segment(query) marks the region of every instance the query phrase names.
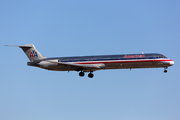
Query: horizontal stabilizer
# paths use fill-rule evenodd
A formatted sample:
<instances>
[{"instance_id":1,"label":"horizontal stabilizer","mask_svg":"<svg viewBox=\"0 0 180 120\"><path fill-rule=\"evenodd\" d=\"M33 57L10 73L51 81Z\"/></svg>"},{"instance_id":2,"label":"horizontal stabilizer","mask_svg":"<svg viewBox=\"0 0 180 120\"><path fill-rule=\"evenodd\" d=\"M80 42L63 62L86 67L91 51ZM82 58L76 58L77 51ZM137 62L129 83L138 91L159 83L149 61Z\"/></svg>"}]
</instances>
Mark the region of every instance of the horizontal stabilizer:
<instances>
[{"instance_id":1,"label":"horizontal stabilizer","mask_svg":"<svg viewBox=\"0 0 180 120\"><path fill-rule=\"evenodd\" d=\"M32 44L27 44L25 45L19 45L21 46L17 45L4 45L6 46L13 47L26 48L30 48L35 46Z\"/></svg>"},{"instance_id":2,"label":"horizontal stabilizer","mask_svg":"<svg viewBox=\"0 0 180 120\"><path fill-rule=\"evenodd\" d=\"M4 46L15 47L19 47L19 45L6 45Z\"/></svg>"}]
</instances>

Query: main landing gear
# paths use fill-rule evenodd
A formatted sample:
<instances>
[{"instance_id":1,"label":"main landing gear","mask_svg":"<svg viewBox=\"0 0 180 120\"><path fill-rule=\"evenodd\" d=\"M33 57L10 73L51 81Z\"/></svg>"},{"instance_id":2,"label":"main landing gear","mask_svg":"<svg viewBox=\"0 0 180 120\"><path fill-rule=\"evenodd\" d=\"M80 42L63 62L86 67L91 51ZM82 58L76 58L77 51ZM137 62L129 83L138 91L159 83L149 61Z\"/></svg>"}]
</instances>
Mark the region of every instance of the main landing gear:
<instances>
[{"instance_id":1,"label":"main landing gear","mask_svg":"<svg viewBox=\"0 0 180 120\"><path fill-rule=\"evenodd\" d=\"M169 67L165 67L164 73L167 73L167 70L165 70Z\"/></svg>"},{"instance_id":2,"label":"main landing gear","mask_svg":"<svg viewBox=\"0 0 180 120\"><path fill-rule=\"evenodd\" d=\"M93 75L91 71L88 75L89 78L93 78L94 75Z\"/></svg>"},{"instance_id":3,"label":"main landing gear","mask_svg":"<svg viewBox=\"0 0 180 120\"><path fill-rule=\"evenodd\" d=\"M80 77L83 77L84 76L84 72L81 71L79 74Z\"/></svg>"},{"instance_id":4,"label":"main landing gear","mask_svg":"<svg viewBox=\"0 0 180 120\"><path fill-rule=\"evenodd\" d=\"M91 71L88 75L89 78L93 78L94 76L92 72ZM85 75L83 71L81 71L80 73L79 71L79 76L82 77Z\"/></svg>"}]
</instances>

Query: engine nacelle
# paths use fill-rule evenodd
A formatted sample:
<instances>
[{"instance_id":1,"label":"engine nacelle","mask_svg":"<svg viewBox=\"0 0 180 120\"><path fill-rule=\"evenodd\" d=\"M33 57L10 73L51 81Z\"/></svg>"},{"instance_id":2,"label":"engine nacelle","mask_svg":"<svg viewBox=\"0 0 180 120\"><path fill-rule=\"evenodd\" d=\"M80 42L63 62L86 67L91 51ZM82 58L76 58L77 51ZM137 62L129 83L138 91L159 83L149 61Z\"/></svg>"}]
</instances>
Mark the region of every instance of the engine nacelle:
<instances>
[{"instance_id":1,"label":"engine nacelle","mask_svg":"<svg viewBox=\"0 0 180 120\"><path fill-rule=\"evenodd\" d=\"M41 67L49 67L58 65L59 60L58 59L56 60L48 60L39 62L38 65Z\"/></svg>"}]
</instances>

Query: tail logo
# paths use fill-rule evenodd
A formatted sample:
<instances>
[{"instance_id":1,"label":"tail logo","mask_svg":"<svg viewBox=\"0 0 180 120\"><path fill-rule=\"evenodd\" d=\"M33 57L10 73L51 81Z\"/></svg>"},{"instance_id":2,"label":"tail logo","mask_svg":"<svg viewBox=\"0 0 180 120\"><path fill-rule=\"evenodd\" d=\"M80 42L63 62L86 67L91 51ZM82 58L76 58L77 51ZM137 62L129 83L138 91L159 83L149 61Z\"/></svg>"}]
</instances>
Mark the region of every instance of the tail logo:
<instances>
[{"instance_id":1,"label":"tail logo","mask_svg":"<svg viewBox=\"0 0 180 120\"><path fill-rule=\"evenodd\" d=\"M38 57L37 53L34 49L30 54L30 57Z\"/></svg>"}]
</instances>

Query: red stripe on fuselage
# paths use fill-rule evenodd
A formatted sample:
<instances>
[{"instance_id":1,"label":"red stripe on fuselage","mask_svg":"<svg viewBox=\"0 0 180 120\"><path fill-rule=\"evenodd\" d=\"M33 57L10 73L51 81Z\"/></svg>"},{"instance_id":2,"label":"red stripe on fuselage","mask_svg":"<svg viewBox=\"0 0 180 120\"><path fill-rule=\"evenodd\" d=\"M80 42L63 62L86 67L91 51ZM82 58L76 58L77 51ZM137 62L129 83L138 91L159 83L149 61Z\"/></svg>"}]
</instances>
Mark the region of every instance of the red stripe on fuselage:
<instances>
[{"instance_id":1,"label":"red stripe on fuselage","mask_svg":"<svg viewBox=\"0 0 180 120\"><path fill-rule=\"evenodd\" d=\"M169 61L173 61L170 59L153 59L151 60L126 60L112 61L99 61L91 62L93 61L87 62L73 62L76 64L100 64L113 63L131 63L144 62L160 62Z\"/></svg>"}]
</instances>

